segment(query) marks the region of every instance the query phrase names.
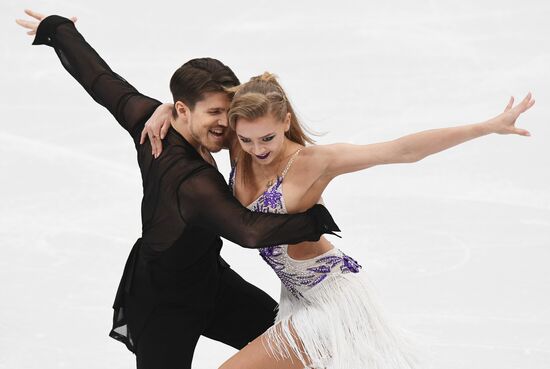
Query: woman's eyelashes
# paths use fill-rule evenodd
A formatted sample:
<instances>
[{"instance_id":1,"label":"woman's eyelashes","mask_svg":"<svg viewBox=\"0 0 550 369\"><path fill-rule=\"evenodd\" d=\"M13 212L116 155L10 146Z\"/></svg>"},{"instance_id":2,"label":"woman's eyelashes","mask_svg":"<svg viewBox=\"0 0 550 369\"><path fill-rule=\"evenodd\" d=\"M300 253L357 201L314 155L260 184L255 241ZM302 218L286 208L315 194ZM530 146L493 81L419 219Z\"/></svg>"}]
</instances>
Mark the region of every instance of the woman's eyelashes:
<instances>
[{"instance_id":1,"label":"woman's eyelashes","mask_svg":"<svg viewBox=\"0 0 550 369\"><path fill-rule=\"evenodd\" d=\"M262 138L261 140L264 142L268 142L272 140L276 136L274 135L271 136ZM244 143L250 143L252 139L241 137L238 138Z\"/></svg>"}]
</instances>

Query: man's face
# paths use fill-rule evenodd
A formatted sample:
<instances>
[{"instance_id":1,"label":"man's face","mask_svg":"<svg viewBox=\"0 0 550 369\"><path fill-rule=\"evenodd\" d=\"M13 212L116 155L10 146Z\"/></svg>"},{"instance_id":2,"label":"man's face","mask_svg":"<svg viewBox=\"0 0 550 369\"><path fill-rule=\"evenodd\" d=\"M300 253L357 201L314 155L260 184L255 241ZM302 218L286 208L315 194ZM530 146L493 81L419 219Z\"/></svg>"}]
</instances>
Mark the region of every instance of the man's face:
<instances>
[{"instance_id":1,"label":"man's face","mask_svg":"<svg viewBox=\"0 0 550 369\"><path fill-rule=\"evenodd\" d=\"M188 128L191 135L196 143L211 152L217 152L222 149L227 135L229 131L228 122L228 112L231 101L226 93L220 92L205 93L204 98L196 103L194 109L189 115L187 120L188 124Z\"/></svg>"}]
</instances>

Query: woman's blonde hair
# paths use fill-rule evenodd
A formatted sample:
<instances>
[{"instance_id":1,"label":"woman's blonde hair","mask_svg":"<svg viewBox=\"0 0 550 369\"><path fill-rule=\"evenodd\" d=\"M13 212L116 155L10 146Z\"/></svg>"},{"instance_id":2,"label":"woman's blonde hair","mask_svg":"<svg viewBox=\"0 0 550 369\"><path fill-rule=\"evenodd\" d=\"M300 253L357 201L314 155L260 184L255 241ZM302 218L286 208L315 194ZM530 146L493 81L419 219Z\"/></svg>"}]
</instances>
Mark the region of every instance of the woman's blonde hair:
<instances>
[{"instance_id":1,"label":"woman's blonde hair","mask_svg":"<svg viewBox=\"0 0 550 369\"><path fill-rule=\"evenodd\" d=\"M315 141L309 136L314 134L300 123L283 89L274 74L265 71L262 75L253 77L247 82L241 85L227 89L233 96L228 115L229 125L233 130L235 130L238 119L243 118L249 120L256 119L270 114L278 120L283 121L290 112L290 129L284 134L288 139L301 145L308 143L313 144ZM237 156L243 176L242 177L244 181L249 177L251 170L251 156L241 149Z\"/></svg>"}]
</instances>

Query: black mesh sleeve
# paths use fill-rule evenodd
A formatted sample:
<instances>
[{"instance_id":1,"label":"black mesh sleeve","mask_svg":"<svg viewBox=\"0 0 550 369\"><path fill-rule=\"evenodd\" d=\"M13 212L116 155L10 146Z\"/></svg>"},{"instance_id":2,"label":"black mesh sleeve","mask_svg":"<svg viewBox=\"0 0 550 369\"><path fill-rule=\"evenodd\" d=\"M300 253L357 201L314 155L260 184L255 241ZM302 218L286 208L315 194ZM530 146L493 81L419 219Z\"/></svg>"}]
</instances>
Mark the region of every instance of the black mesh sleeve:
<instances>
[{"instance_id":1,"label":"black mesh sleeve","mask_svg":"<svg viewBox=\"0 0 550 369\"><path fill-rule=\"evenodd\" d=\"M186 178L179 186L178 195L178 204L182 218L187 223L202 227L246 248L257 248L285 244L291 244L306 241L317 241L323 233L332 233L339 230L329 213L323 205L317 205L303 213L288 215L253 212L242 206L232 195L222 175L212 167L205 166Z\"/></svg>"},{"instance_id":2,"label":"black mesh sleeve","mask_svg":"<svg viewBox=\"0 0 550 369\"><path fill-rule=\"evenodd\" d=\"M33 45L47 45L54 48L63 66L84 88L94 100L106 108L127 131L131 134L135 141L139 138L139 134L144 123L154 111L160 102L141 94L124 79L110 69L106 63L86 41L76 28L71 20L54 15L46 18L40 22Z\"/></svg>"}]
</instances>

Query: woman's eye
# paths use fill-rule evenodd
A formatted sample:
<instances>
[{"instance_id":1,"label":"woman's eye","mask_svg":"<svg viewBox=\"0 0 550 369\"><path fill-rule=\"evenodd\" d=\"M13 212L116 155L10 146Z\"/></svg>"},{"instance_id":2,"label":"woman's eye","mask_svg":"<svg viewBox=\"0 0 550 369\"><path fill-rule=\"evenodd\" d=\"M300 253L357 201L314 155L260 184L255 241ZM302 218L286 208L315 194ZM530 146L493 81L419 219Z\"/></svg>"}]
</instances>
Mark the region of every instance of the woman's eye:
<instances>
[{"instance_id":1,"label":"woman's eye","mask_svg":"<svg viewBox=\"0 0 550 369\"><path fill-rule=\"evenodd\" d=\"M250 141L250 139L248 139L240 138L240 140L244 143L249 143Z\"/></svg>"},{"instance_id":2,"label":"woman's eye","mask_svg":"<svg viewBox=\"0 0 550 369\"><path fill-rule=\"evenodd\" d=\"M272 140L275 136L269 136L271 137L267 137L262 139L264 142L268 142Z\"/></svg>"}]
</instances>

